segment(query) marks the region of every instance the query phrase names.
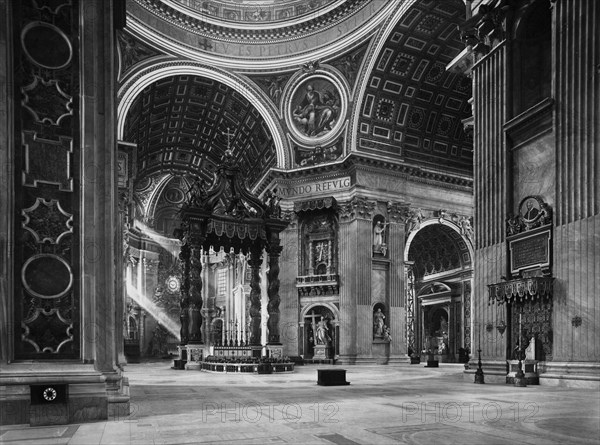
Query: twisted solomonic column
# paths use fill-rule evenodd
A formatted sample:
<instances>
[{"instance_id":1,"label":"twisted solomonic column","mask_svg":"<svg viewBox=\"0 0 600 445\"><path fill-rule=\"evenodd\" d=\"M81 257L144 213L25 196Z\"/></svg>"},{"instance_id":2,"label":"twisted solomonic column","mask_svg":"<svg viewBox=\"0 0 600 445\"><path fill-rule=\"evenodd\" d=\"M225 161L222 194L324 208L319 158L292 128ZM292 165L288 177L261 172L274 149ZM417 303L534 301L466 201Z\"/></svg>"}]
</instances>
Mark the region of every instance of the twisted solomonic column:
<instances>
[{"instance_id":1,"label":"twisted solomonic column","mask_svg":"<svg viewBox=\"0 0 600 445\"><path fill-rule=\"evenodd\" d=\"M190 265L189 280L190 284L189 291L189 343L198 344L202 344L202 334L201 330L202 322L202 316L201 312L203 304L202 293L203 284L202 279L201 244L197 243L191 246L190 259Z\"/></svg>"},{"instance_id":2,"label":"twisted solomonic column","mask_svg":"<svg viewBox=\"0 0 600 445\"><path fill-rule=\"evenodd\" d=\"M179 258L179 265L181 277L180 290L180 321L181 325L180 334L180 344L185 345L189 342L189 331L188 327L189 323L189 304L190 300L189 296L190 280L190 247L186 239L181 247Z\"/></svg>"},{"instance_id":3,"label":"twisted solomonic column","mask_svg":"<svg viewBox=\"0 0 600 445\"><path fill-rule=\"evenodd\" d=\"M279 274L280 270L279 265L279 260L282 250L282 246L278 245L271 245L269 253L268 291L268 303L267 308L269 316L267 324L268 330L268 344L280 344L279 322L280 314L279 308L280 302L279 288L280 286Z\"/></svg>"},{"instance_id":4,"label":"twisted solomonic column","mask_svg":"<svg viewBox=\"0 0 600 445\"><path fill-rule=\"evenodd\" d=\"M262 261L262 249L259 247L252 247L249 263L251 270L251 277L249 301L250 331L250 345L256 346L261 344L261 300L260 277L260 272Z\"/></svg>"}]
</instances>

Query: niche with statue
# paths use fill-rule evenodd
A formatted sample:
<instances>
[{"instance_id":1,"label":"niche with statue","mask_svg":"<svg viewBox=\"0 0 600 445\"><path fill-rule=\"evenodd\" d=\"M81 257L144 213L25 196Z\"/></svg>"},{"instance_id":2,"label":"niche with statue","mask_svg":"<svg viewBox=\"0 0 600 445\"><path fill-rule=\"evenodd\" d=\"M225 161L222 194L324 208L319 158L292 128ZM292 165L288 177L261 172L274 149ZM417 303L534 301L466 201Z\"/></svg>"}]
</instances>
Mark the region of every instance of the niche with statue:
<instances>
[{"instance_id":1,"label":"niche with statue","mask_svg":"<svg viewBox=\"0 0 600 445\"><path fill-rule=\"evenodd\" d=\"M372 229L373 237L372 244L373 256L386 256L387 252L387 228L388 224L385 219L382 215L376 215L373 219L373 225Z\"/></svg>"}]
</instances>

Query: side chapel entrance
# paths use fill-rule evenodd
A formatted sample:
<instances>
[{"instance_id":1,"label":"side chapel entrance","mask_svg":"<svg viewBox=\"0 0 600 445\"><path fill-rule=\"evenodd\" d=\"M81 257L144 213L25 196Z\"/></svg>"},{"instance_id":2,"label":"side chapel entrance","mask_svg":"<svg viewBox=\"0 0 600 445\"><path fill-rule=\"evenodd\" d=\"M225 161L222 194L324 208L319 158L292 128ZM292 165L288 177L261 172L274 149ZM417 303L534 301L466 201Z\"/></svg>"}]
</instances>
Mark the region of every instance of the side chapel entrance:
<instances>
[{"instance_id":1,"label":"side chapel entrance","mask_svg":"<svg viewBox=\"0 0 600 445\"><path fill-rule=\"evenodd\" d=\"M409 354L420 355L431 352L440 362L467 362L471 348L471 290L472 268L471 254L465 238L461 235L458 227L449 222L440 223L437 220L422 224L422 228L408 237L405 254L407 278L407 338Z\"/></svg>"}]
</instances>

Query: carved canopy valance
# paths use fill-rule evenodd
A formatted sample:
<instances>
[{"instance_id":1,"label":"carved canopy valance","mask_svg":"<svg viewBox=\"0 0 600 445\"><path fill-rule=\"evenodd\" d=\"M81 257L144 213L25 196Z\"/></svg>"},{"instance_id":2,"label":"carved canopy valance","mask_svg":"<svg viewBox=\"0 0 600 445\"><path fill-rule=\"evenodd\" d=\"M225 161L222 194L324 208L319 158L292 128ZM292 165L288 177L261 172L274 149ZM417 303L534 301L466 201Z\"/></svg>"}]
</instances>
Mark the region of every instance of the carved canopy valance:
<instances>
[{"instance_id":1,"label":"carved canopy valance","mask_svg":"<svg viewBox=\"0 0 600 445\"><path fill-rule=\"evenodd\" d=\"M552 295L554 278L550 277L531 277L527 278L521 278L499 283L488 285L489 297L490 303L498 302L500 304L507 302L527 300L535 300L539 298L550 298Z\"/></svg>"},{"instance_id":2,"label":"carved canopy valance","mask_svg":"<svg viewBox=\"0 0 600 445\"><path fill-rule=\"evenodd\" d=\"M322 198L307 200L294 203L294 211L297 213L304 211L311 211L329 208L334 208L338 205L334 197L326 197Z\"/></svg>"},{"instance_id":3,"label":"carved canopy valance","mask_svg":"<svg viewBox=\"0 0 600 445\"><path fill-rule=\"evenodd\" d=\"M194 244L200 244L206 246L226 246L243 249L268 247L272 243L278 243L278 235L289 223L281 218L281 211L278 198L273 191L269 191L264 202L248 190L239 168L233 162L229 149L223 158L222 164L215 173L213 183L207 191L199 178L188 192L187 201L181 211L182 229L176 234L181 240L185 237L190 238Z\"/></svg>"}]
</instances>

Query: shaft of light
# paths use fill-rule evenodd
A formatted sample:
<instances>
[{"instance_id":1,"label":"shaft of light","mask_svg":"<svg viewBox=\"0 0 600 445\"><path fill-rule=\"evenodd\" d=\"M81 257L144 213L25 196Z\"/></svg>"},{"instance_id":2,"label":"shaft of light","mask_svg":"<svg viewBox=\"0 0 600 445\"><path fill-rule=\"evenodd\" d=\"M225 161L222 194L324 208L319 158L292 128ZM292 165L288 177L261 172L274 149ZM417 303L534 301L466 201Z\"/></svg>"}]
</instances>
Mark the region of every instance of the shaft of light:
<instances>
[{"instance_id":1,"label":"shaft of light","mask_svg":"<svg viewBox=\"0 0 600 445\"><path fill-rule=\"evenodd\" d=\"M180 340L180 332L178 323L171 318L158 306L146 296L137 291L134 287L128 284L127 289L128 296L138 303L141 307L154 317L157 321L179 340Z\"/></svg>"}]
</instances>

